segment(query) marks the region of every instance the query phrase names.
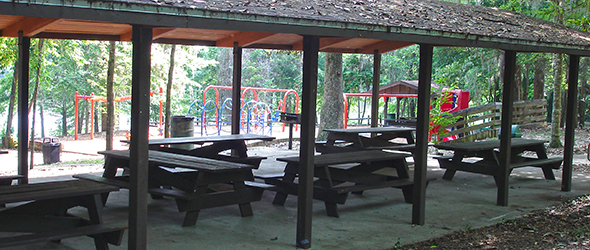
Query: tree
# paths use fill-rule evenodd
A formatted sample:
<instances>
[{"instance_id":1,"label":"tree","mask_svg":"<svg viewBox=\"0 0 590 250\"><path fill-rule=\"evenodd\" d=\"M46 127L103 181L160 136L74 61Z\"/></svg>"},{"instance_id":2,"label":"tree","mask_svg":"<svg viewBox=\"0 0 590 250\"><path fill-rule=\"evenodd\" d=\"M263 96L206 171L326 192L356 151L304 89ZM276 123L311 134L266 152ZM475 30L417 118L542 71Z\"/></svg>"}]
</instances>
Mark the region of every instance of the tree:
<instances>
[{"instance_id":1,"label":"tree","mask_svg":"<svg viewBox=\"0 0 590 250\"><path fill-rule=\"evenodd\" d=\"M166 99L165 120L165 124L164 135L166 138L170 137L171 112L171 94L173 82L174 69L175 63L174 64L175 57L176 45L172 45L171 47L170 54L170 61L167 85L166 90Z\"/></svg>"},{"instance_id":2,"label":"tree","mask_svg":"<svg viewBox=\"0 0 590 250\"><path fill-rule=\"evenodd\" d=\"M107 104L106 141L106 150L113 150L114 125L114 84L116 45L115 41L110 41L108 50L109 52L107 71Z\"/></svg>"},{"instance_id":3,"label":"tree","mask_svg":"<svg viewBox=\"0 0 590 250\"><path fill-rule=\"evenodd\" d=\"M344 106L342 101L343 89L342 60L342 53L326 53L325 60L325 70L323 103L321 108L319 129L320 133L317 138L317 140L325 140L327 137L327 133L322 130L329 128L343 128L343 118Z\"/></svg>"}]
</instances>

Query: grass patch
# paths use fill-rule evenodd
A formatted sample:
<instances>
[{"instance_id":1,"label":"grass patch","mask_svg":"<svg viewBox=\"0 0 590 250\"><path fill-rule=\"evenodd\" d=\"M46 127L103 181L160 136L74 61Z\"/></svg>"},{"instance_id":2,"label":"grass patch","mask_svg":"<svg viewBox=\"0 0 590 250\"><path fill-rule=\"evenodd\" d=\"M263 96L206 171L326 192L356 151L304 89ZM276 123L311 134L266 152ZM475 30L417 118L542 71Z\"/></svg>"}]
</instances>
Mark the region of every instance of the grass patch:
<instances>
[{"instance_id":1,"label":"grass patch","mask_svg":"<svg viewBox=\"0 0 590 250\"><path fill-rule=\"evenodd\" d=\"M64 165L68 165L85 164L104 164L104 159L81 159L77 160L64 162L60 162L59 164Z\"/></svg>"}]
</instances>

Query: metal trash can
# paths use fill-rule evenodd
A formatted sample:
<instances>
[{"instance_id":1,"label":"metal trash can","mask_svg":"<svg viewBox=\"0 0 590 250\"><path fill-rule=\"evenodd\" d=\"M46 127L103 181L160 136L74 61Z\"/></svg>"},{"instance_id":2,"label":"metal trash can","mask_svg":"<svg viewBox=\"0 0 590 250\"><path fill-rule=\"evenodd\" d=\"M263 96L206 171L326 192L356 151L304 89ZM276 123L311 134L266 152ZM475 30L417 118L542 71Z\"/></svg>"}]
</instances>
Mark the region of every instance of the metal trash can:
<instances>
[{"instance_id":1,"label":"metal trash can","mask_svg":"<svg viewBox=\"0 0 590 250\"><path fill-rule=\"evenodd\" d=\"M194 116L171 116L170 133L170 137L194 137ZM189 150L195 149L193 144L176 144L174 145L170 145L171 148L177 148Z\"/></svg>"},{"instance_id":2,"label":"metal trash can","mask_svg":"<svg viewBox=\"0 0 590 250\"><path fill-rule=\"evenodd\" d=\"M42 149L43 156L43 160L44 164L50 164L60 162L61 146L61 144L57 138L43 138Z\"/></svg>"}]
</instances>

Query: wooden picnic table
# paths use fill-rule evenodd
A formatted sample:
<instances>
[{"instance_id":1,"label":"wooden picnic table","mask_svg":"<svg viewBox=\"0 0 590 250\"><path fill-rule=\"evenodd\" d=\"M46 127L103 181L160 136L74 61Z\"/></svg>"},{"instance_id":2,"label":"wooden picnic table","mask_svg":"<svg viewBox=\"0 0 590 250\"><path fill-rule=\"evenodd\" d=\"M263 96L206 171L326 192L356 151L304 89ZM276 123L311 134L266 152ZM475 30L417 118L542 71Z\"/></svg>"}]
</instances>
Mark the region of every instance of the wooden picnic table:
<instances>
[{"instance_id":1,"label":"wooden picnic table","mask_svg":"<svg viewBox=\"0 0 590 250\"><path fill-rule=\"evenodd\" d=\"M247 164L223 161L199 157L149 150L148 192L155 198L170 197L175 199L180 212L187 212L182 226L190 226L195 225L200 210L203 209L238 204L243 217L253 215L250 202L257 201L261 199L265 185L248 181L253 180L252 173L253 166ZM105 170L102 177L90 175L76 175L75 177L93 180L118 186L129 189L128 174L124 172L120 175L116 174L120 168L129 169L129 150L113 150L98 152L105 155Z\"/></svg>"},{"instance_id":2,"label":"wooden picnic table","mask_svg":"<svg viewBox=\"0 0 590 250\"><path fill-rule=\"evenodd\" d=\"M449 156L435 157L439 162L440 167L446 169L443 179L450 180L454 177L456 171L463 171L488 175L493 176L499 189L503 187L499 184L500 178L505 178L500 175L500 163L499 156L500 140L491 140L485 141L458 143L446 143L434 145L437 149L449 150L453 151L453 155ZM513 169L523 167L536 167L541 168L546 179L555 180L553 169L558 169L563 161L562 157L548 158L543 140L537 140L517 138L512 138L510 152L511 152L510 163L507 167L507 178ZM525 156L521 154L527 151L535 152L535 156ZM508 179L504 179L505 183L508 183Z\"/></svg>"},{"instance_id":3,"label":"wooden picnic table","mask_svg":"<svg viewBox=\"0 0 590 250\"><path fill-rule=\"evenodd\" d=\"M0 204L9 204L7 209L0 210L0 232L25 233L0 238L0 247L4 247L36 243L46 241L58 241L62 239L87 235L94 238L96 249L109 249L108 244L121 245L123 233L128 226L120 224L104 224L102 218L102 209L101 194L117 191L117 187L84 180L63 181L7 186L0 187ZM72 215L67 213L68 209L80 206L87 208L88 214L88 219Z\"/></svg>"},{"instance_id":4,"label":"wooden picnic table","mask_svg":"<svg viewBox=\"0 0 590 250\"><path fill-rule=\"evenodd\" d=\"M415 128L407 127L370 127L366 128L336 129L325 129L324 131L328 132L327 141L324 143L316 144L318 152L324 153L343 152L347 152L359 150L379 150L386 149L406 151L412 152L415 147L415 142L414 135ZM398 138L405 139L405 143L391 141Z\"/></svg>"},{"instance_id":5,"label":"wooden picnic table","mask_svg":"<svg viewBox=\"0 0 590 250\"><path fill-rule=\"evenodd\" d=\"M413 181L410 177L407 163L405 159L410 154L404 153L397 153L372 150L368 151L359 151L318 155L314 156L314 176L318 179L314 180L313 198L324 201L328 216L339 217L336 204L344 204L349 193L361 194L366 190L392 187L401 189L405 200L408 204L412 202ZM267 181L277 186L277 192L273 204L283 206L288 195L298 195L298 184L294 181L298 175L300 157L277 158L278 161L287 162L284 172L284 177ZM392 171L375 173L388 168Z\"/></svg>"},{"instance_id":6,"label":"wooden picnic table","mask_svg":"<svg viewBox=\"0 0 590 250\"><path fill-rule=\"evenodd\" d=\"M252 134L232 134L230 135L211 136L199 137L179 137L171 138L149 139L148 144L150 149L160 151L186 155L196 156L214 159L250 164L255 166L257 168L262 160L266 157L248 156L247 151L246 141L254 140L271 141L275 139L274 137ZM179 148L169 147L172 145L178 145L181 144L192 144L200 146L190 150ZM232 150L232 154L222 154L222 152L228 150ZM129 142L129 140L122 140L122 142Z\"/></svg>"}]
</instances>

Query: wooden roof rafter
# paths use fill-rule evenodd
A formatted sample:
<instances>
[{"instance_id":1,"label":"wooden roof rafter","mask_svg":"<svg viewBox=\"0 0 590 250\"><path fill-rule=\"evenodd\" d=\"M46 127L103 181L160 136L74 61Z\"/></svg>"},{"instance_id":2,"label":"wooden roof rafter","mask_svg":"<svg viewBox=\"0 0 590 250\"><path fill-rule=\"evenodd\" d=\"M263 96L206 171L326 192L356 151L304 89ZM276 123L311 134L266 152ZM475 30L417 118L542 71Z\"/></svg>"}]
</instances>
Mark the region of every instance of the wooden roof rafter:
<instances>
[{"instance_id":1,"label":"wooden roof rafter","mask_svg":"<svg viewBox=\"0 0 590 250\"><path fill-rule=\"evenodd\" d=\"M23 32L23 36L32 37L42 32L50 27L50 26L59 24L64 19L50 18L27 17L22 20L2 30L2 36L13 37L18 37L18 33L21 29Z\"/></svg>"},{"instance_id":2,"label":"wooden roof rafter","mask_svg":"<svg viewBox=\"0 0 590 250\"><path fill-rule=\"evenodd\" d=\"M277 33L257 32L252 32L245 31L241 32L238 32L230 35L220 40L216 40L216 46L221 47L233 47L233 42L238 42L238 47L248 47L251 45L256 44L265 39L269 37L277 35Z\"/></svg>"}]
</instances>

